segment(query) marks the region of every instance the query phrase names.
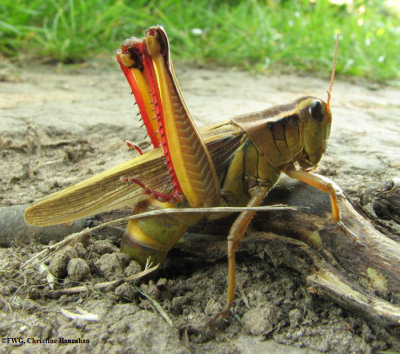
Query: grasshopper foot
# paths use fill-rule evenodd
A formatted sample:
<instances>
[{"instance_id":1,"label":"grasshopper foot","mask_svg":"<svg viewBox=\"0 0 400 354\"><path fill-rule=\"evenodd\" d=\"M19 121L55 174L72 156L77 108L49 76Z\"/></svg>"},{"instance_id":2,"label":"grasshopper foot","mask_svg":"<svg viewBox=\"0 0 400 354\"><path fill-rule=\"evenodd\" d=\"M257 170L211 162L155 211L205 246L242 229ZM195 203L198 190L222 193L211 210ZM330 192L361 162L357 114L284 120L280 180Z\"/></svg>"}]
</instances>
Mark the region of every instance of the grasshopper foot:
<instances>
[{"instance_id":1,"label":"grasshopper foot","mask_svg":"<svg viewBox=\"0 0 400 354\"><path fill-rule=\"evenodd\" d=\"M223 311L219 313L208 321L207 322L207 326L213 326L219 318L224 319L227 317L230 312L231 308L231 307L229 304Z\"/></svg>"},{"instance_id":2,"label":"grasshopper foot","mask_svg":"<svg viewBox=\"0 0 400 354\"><path fill-rule=\"evenodd\" d=\"M140 154L138 155L143 155L143 151L139 146L139 145L134 142L132 142L128 140L127 141L126 139L125 144L128 146L129 150L133 150L133 149L137 151Z\"/></svg>"},{"instance_id":3,"label":"grasshopper foot","mask_svg":"<svg viewBox=\"0 0 400 354\"><path fill-rule=\"evenodd\" d=\"M347 227L344 224L341 220L339 221L337 221L338 226L348 235L352 237L352 244L356 245L360 245L357 235L353 232Z\"/></svg>"},{"instance_id":4,"label":"grasshopper foot","mask_svg":"<svg viewBox=\"0 0 400 354\"><path fill-rule=\"evenodd\" d=\"M150 189L143 184L140 180L134 177L128 176L123 176L119 178L122 183L136 184L143 189L143 193L150 196L150 198L153 198L158 200L162 202L168 202L173 203L180 202L180 200L179 196L171 194L158 192Z\"/></svg>"}]
</instances>

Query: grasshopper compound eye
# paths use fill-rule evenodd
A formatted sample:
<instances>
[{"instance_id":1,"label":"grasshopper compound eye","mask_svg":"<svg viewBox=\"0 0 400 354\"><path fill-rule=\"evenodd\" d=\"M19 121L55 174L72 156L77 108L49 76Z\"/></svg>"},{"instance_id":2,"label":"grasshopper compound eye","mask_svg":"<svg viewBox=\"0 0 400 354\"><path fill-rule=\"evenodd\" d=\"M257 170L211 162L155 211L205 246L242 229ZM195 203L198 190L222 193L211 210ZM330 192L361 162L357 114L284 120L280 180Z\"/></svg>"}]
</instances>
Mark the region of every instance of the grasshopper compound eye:
<instances>
[{"instance_id":1,"label":"grasshopper compound eye","mask_svg":"<svg viewBox=\"0 0 400 354\"><path fill-rule=\"evenodd\" d=\"M320 123L322 123L324 119L324 109L322 105L320 100L315 100L311 102L311 103L308 110L310 115L313 119L314 120Z\"/></svg>"}]
</instances>

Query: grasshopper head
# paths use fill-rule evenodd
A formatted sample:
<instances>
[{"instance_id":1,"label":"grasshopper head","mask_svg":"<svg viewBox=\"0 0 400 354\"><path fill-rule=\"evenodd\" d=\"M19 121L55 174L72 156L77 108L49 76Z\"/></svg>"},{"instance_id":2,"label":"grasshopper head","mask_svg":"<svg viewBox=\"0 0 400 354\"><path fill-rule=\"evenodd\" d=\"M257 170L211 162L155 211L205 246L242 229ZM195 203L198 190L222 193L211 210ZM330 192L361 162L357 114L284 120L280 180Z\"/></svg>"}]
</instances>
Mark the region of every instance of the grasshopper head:
<instances>
[{"instance_id":1,"label":"grasshopper head","mask_svg":"<svg viewBox=\"0 0 400 354\"><path fill-rule=\"evenodd\" d=\"M332 117L331 111L328 103L322 99L314 97L303 97L297 100L296 100L300 113L301 120L303 124L303 138L304 146L297 160L300 165L304 169L308 169L316 167L327 147L327 143L330 133Z\"/></svg>"},{"instance_id":2,"label":"grasshopper head","mask_svg":"<svg viewBox=\"0 0 400 354\"><path fill-rule=\"evenodd\" d=\"M320 160L327 147L327 143L330 133L332 115L330 107L331 95L335 76L337 55L339 39L339 34L337 34L331 77L327 93L328 95L327 102L320 98L310 97L303 97L295 101L299 107L301 121L303 122L303 137L304 146L297 160L301 167L306 170L315 168Z\"/></svg>"}]
</instances>

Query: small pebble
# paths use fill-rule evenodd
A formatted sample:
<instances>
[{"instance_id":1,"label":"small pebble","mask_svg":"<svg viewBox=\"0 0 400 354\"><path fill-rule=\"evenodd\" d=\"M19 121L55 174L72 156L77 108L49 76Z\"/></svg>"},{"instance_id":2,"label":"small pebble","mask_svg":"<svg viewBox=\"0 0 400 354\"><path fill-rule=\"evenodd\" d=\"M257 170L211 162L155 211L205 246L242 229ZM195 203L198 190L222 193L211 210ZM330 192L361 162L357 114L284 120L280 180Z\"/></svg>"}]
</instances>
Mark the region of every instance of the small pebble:
<instances>
[{"instance_id":1,"label":"small pebble","mask_svg":"<svg viewBox=\"0 0 400 354\"><path fill-rule=\"evenodd\" d=\"M144 292L150 297L154 300L158 300L160 295L160 291L156 285L155 285L154 281L150 280L148 284L141 284L140 289Z\"/></svg>"},{"instance_id":2,"label":"small pebble","mask_svg":"<svg viewBox=\"0 0 400 354\"><path fill-rule=\"evenodd\" d=\"M242 321L244 330L248 333L254 335L261 335L269 332L278 324L280 315L281 315L279 308L271 304L266 303L262 305L255 308L251 309L244 314Z\"/></svg>"},{"instance_id":3,"label":"small pebble","mask_svg":"<svg viewBox=\"0 0 400 354\"><path fill-rule=\"evenodd\" d=\"M54 276L58 278L62 278L66 276L67 274L67 267L68 263L71 259L79 257L78 256L78 254L74 247L70 246L66 246L66 247L55 253L51 259L48 269Z\"/></svg>"},{"instance_id":4,"label":"small pebble","mask_svg":"<svg viewBox=\"0 0 400 354\"><path fill-rule=\"evenodd\" d=\"M127 300L131 300L135 297L138 292L131 284L125 282L117 287L114 292L116 296Z\"/></svg>"},{"instance_id":5,"label":"small pebble","mask_svg":"<svg viewBox=\"0 0 400 354\"><path fill-rule=\"evenodd\" d=\"M74 247L76 250L79 258L85 259L87 254L87 252L84 246L81 242L78 242L74 244Z\"/></svg>"},{"instance_id":6,"label":"small pebble","mask_svg":"<svg viewBox=\"0 0 400 354\"><path fill-rule=\"evenodd\" d=\"M87 263L84 259L80 258L74 258L69 261L67 268L68 274L72 281L73 280L79 282L88 277L90 273L89 265Z\"/></svg>"},{"instance_id":7,"label":"small pebble","mask_svg":"<svg viewBox=\"0 0 400 354\"><path fill-rule=\"evenodd\" d=\"M116 252L118 251L118 249L115 245L110 242L106 240L97 240L92 243L91 248L92 251L97 253L101 255Z\"/></svg>"},{"instance_id":8,"label":"small pebble","mask_svg":"<svg viewBox=\"0 0 400 354\"><path fill-rule=\"evenodd\" d=\"M142 267L141 266L137 261L134 260L133 259L125 269L124 272L125 277L133 276L133 275L137 274L142 271Z\"/></svg>"},{"instance_id":9,"label":"small pebble","mask_svg":"<svg viewBox=\"0 0 400 354\"><path fill-rule=\"evenodd\" d=\"M290 310L288 316L289 314L290 327L293 328L297 327L301 324L303 320L303 316L299 309L295 308L295 309Z\"/></svg>"},{"instance_id":10,"label":"small pebble","mask_svg":"<svg viewBox=\"0 0 400 354\"><path fill-rule=\"evenodd\" d=\"M106 253L101 256L95 263L95 264L101 275L105 277L109 281L123 278L123 273L121 263L116 254L117 253Z\"/></svg>"}]
</instances>

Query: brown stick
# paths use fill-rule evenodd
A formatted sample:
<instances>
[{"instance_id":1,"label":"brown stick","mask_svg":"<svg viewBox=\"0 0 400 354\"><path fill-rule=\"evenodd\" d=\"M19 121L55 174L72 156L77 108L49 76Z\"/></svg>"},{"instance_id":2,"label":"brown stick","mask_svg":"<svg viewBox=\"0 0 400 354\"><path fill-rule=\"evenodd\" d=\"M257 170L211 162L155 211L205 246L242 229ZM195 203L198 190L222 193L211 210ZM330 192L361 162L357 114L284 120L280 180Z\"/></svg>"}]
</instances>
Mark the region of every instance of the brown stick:
<instances>
[{"instance_id":1,"label":"brown stick","mask_svg":"<svg viewBox=\"0 0 400 354\"><path fill-rule=\"evenodd\" d=\"M382 322L387 325L400 326L400 306L391 304L386 300L399 301L398 295L400 288L400 245L374 228L371 222L364 217L362 213L358 212L344 195L338 195L338 200L343 223L358 239L353 239L343 227L333 221L330 206L329 196L302 183L287 182L270 193L269 203L273 203L277 199L281 202L291 205L307 207L304 211L288 212L283 211L270 215L266 214L258 216L254 222L257 228L283 235L297 238L314 247L306 252L313 255L315 268L311 272L306 279L310 291L330 298L342 305L375 320Z\"/></svg>"},{"instance_id":2,"label":"brown stick","mask_svg":"<svg viewBox=\"0 0 400 354\"><path fill-rule=\"evenodd\" d=\"M329 195L299 182L287 179L272 191L266 200L269 204L282 203L302 209L293 211L285 210L267 213L258 213L253 220L253 227L264 232L249 232L250 236L256 236L258 242L272 241L281 245L291 254L288 259L295 257L302 261L290 263L304 266L304 259L307 258L307 266L297 270L303 277L311 293L333 300L342 306L364 317L388 326L400 326L399 290L400 286L400 245L374 228L373 224L360 212L356 210L344 195L337 195L343 224L356 236L356 240L341 226L333 220ZM200 242L200 247L196 248L196 237L192 236L190 244L186 243L185 250L194 250L198 255L202 253L209 257L212 253L219 258L223 252L222 244Z\"/></svg>"},{"instance_id":3,"label":"brown stick","mask_svg":"<svg viewBox=\"0 0 400 354\"><path fill-rule=\"evenodd\" d=\"M272 191L268 199L268 205L278 199L282 203L308 208L301 211L291 212L281 211L272 215L265 214L259 215L254 221L255 226L264 231L273 231L281 235L286 235L300 239L313 245L317 248L321 247L333 257L340 266L350 272L366 279L371 287L379 291L400 292L400 245L377 230L363 214L356 210L344 195L337 195L342 219L345 226L357 237L356 241L342 228L332 220L330 207L329 196L302 183L287 183Z\"/></svg>"},{"instance_id":4,"label":"brown stick","mask_svg":"<svg viewBox=\"0 0 400 354\"><path fill-rule=\"evenodd\" d=\"M9 246L14 243L23 243L28 244L34 241L44 244L47 244L51 241L59 241L70 234L81 230L86 227L85 222L81 220L74 221L72 225L64 225L66 224L43 227L38 227L26 224L24 220L24 212L28 205L14 205L16 206L5 207L0 210L0 246Z\"/></svg>"}]
</instances>

